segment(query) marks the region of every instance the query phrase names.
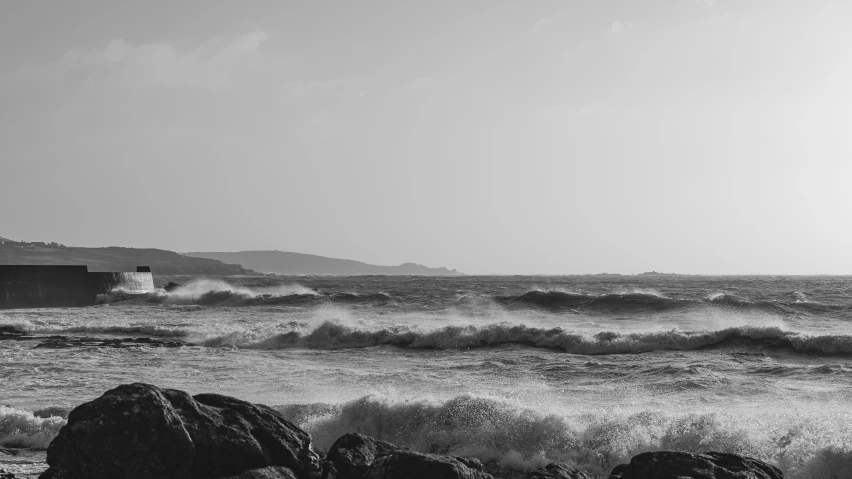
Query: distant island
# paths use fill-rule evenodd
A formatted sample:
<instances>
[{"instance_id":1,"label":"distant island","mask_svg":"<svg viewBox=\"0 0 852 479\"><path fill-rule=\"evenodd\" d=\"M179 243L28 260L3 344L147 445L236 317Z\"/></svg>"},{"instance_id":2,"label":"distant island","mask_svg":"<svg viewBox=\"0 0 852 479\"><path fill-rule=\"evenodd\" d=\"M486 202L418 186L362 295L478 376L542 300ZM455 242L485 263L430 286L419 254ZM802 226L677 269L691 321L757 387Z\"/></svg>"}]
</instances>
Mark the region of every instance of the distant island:
<instances>
[{"instance_id":1,"label":"distant island","mask_svg":"<svg viewBox=\"0 0 852 479\"><path fill-rule=\"evenodd\" d=\"M137 266L149 266L154 274L169 275L229 275L250 274L254 272L234 264L226 264L216 260L185 256L172 251L145 248L105 247L96 248L82 247L72 247L57 243L13 241L0 236L0 264L11 265L87 265L90 272L135 271Z\"/></svg>"},{"instance_id":2,"label":"distant island","mask_svg":"<svg viewBox=\"0 0 852 479\"><path fill-rule=\"evenodd\" d=\"M664 273L653 271L649 271L651 272L644 272L637 275L640 276L680 276L680 274L676 273Z\"/></svg>"},{"instance_id":3,"label":"distant island","mask_svg":"<svg viewBox=\"0 0 852 479\"><path fill-rule=\"evenodd\" d=\"M331 258L315 255L290 252L275 251L211 252L194 252L182 253L187 256L217 260L226 263L238 264L245 268L261 272L274 273L284 275L414 275L435 276L458 275L462 274L453 269L443 267L433 268L413 263L406 263L396 266L386 266L374 265L352 260Z\"/></svg>"}]
</instances>

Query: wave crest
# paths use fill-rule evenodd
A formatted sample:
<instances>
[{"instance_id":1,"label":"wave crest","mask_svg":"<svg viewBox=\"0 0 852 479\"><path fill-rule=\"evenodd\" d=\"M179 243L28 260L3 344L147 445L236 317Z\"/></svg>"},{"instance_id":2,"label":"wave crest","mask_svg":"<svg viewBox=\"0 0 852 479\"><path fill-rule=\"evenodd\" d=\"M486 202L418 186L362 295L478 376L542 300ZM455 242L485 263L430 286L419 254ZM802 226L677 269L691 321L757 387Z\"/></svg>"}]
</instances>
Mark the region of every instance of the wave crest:
<instances>
[{"instance_id":1,"label":"wave crest","mask_svg":"<svg viewBox=\"0 0 852 479\"><path fill-rule=\"evenodd\" d=\"M31 412L5 406L0 406L0 446L14 448L25 448L46 449L50 442L58 433L60 428L66 423L66 419L58 415L50 415L46 417L40 417ZM41 411L42 416L47 415L51 412L46 409Z\"/></svg>"},{"instance_id":2,"label":"wave crest","mask_svg":"<svg viewBox=\"0 0 852 479\"><path fill-rule=\"evenodd\" d=\"M663 450L702 452L711 450L748 455L780 465L790 478L846 477L852 454L843 444L849 439L820 428L830 427L831 420L816 427L806 418L792 418L793 423L776 429L766 427L759 421L744 421L739 417L726 417L711 413L671 414L658 411L642 411L630 414L597 412L568 416L529 409L507 401L467 394L442 401L399 401L373 396L365 396L335 407L325 404L275 407L308 431L319 449L328 449L339 436L351 432L357 432L427 453L474 456L496 469L529 470L553 461L562 461L604 478L616 464L628 462L631 457L644 451ZM307 409L321 414L302 415Z\"/></svg>"},{"instance_id":3,"label":"wave crest","mask_svg":"<svg viewBox=\"0 0 852 479\"><path fill-rule=\"evenodd\" d=\"M188 336L188 330L148 323L138 323L118 325L73 325L69 326L61 325L38 324L25 320L20 320L13 322L0 323L0 334L18 335L73 334L81 333L86 334L137 335L152 337L179 338Z\"/></svg>"},{"instance_id":4,"label":"wave crest","mask_svg":"<svg viewBox=\"0 0 852 479\"><path fill-rule=\"evenodd\" d=\"M672 299L654 292L640 291L621 293L611 293L600 295L587 294L554 290L532 290L520 295L514 296L498 296L496 300L505 305L527 305L552 310L586 310L605 313L644 312L669 310L685 305L684 301Z\"/></svg>"},{"instance_id":5,"label":"wave crest","mask_svg":"<svg viewBox=\"0 0 852 479\"><path fill-rule=\"evenodd\" d=\"M207 339L202 344L206 346L219 346L224 344L255 349L277 349L299 347L320 349L361 348L380 346L393 346L417 349L464 349L493 347L508 344L520 344L532 347L553 349L573 354L596 355L641 353L662 350L693 350L715 347L734 346L744 343L754 346L789 349L797 352L827 355L852 355L852 335L811 335L783 330L779 327L741 326L709 331L687 331L675 330L626 333L603 331L594 334L564 330L560 328L542 328L506 323L484 325L448 326L432 330L401 326L373 330L363 329L333 321L326 321L309 332L291 331L260 339L252 338L250 342L238 343L223 340L222 335Z\"/></svg>"},{"instance_id":6,"label":"wave crest","mask_svg":"<svg viewBox=\"0 0 852 479\"><path fill-rule=\"evenodd\" d=\"M101 304L138 299L143 299L153 303L168 305L235 306L276 305L311 306L327 302L381 304L393 302L393 298L389 294L382 292L369 293L341 292L332 294L326 293L322 294L312 289L296 284L252 288L236 286L221 280L200 279L184 285L171 286L168 290L162 288L152 293L130 294L119 289L113 291L108 294L98 296L97 302Z\"/></svg>"},{"instance_id":7,"label":"wave crest","mask_svg":"<svg viewBox=\"0 0 852 479\"><path fill-rule=\"evenodd\" d=\"M698 308L711 306L744 311L759 311L775 314L796 313L819 314L841 313L849 311L851 307L834 304L825 304L809 300L803 300L804 294L794 294L791 301L769 300L750 300L729 293L719 292L711 294L702 299L674 299L652 291L641 291L609 293L599 295L553 290L536 290L528 291L519 295L494 297L498 302L506 306L527 307L539 308L554 312L585 312L619 314L664 312L689 308Z\"/></svg>"}]
</instances>

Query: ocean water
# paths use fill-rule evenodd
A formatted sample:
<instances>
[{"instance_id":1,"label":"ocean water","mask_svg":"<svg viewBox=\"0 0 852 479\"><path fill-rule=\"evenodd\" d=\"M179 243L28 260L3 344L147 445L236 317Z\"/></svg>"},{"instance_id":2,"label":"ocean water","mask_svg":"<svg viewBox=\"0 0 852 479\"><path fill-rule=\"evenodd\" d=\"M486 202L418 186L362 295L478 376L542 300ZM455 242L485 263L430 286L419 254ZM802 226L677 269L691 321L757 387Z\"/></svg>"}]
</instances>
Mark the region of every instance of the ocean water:
<instances>
[{"instance_id":1,"label":"ocean water","mask_svg":"<svg viewBox=\"0 0 852 479\"><path fill-rule=\"evenodd\" d=\"M119 384L140 381L196 393L215 392L273 406L311 433L318 449L325 449L343 433L357 431L426 452L474 456L508 470L527 470L559 459L599 477L637 453L650 450L729 451L754 456L780 466L790 478L852 478L852 277L720 277L676 276L492 277L288 277L259 275L215 278L156 277L157 285L171 280L184 286L139 297L116 291L89 308L0 311L0 448L28 448L16 457L0 453L0 467L32 475L43 469L43 451L62 425L68 410Z\"/></svg>"}]
</instances>

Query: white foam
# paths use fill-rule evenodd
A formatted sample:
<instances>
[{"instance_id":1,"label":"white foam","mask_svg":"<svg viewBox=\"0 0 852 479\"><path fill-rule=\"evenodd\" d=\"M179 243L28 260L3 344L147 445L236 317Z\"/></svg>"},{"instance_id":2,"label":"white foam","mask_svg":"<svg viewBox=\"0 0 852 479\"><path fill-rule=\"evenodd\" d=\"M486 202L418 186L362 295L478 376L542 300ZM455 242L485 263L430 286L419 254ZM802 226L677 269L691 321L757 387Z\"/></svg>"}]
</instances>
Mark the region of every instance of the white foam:
<instances>
[{"instance_id":1,"label":"white foam","mask_svg":"<svg viewBox=\"0 0 852 479\"><path fill-rule=\"evenodd\" d=\"M59 430L67 421L61 417L56 416L45 418L35 417L32 412L5 406L0 406L0 446L15 448L32 448L45 449L53 438L58 434Z\"/></svg>"},{"instance_id":2,"label":"white foam","mask_svg":"<svg viewBox=\"0 0 852 479\"><path fill-rule=\"evenodd\" d=\"M300 407L316 414L298 416L319 449L326 449L340 436L349 432L357 432L429 453L473 456L485 461L495 461L505 468L528 470L553 461L561 461L603 477L615 466L642 452L660 450L699 452L718 451L748 455L778 465L789 479L850 478L852 425L842 421L843 413L833 408L822 411L788 405L783 412L769 406L761 411L732 409L724 413L646 410L603 410L571 414L571 405L562 405L562 414L527 409L514 402L486 396L465 395L446 400L403 400L384 396L366 396L336 407ZM292 408L278 408L286 415Z\"/></svg>"}]
</instances>

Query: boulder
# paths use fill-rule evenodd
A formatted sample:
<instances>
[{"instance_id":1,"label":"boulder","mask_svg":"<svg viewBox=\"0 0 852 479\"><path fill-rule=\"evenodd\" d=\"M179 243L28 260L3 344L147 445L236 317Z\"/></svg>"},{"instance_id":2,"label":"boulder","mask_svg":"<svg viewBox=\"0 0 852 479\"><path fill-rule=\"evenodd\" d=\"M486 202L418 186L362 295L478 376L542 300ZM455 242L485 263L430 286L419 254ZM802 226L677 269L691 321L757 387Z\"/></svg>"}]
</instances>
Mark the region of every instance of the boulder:
<instances>
[{"instance_id":1,"label":"boulder","mask_svg":"<svg viewBox=\"0 0 852 479\"><path fill-rule=\"evenodd\" d=\"M482 471L482 465L478 460L474 459L442 456L405 451L401 451L388 455L382 456L376 459L369 469L366 478L371 479L493 479L491 475Z\"/></svg>"},{"instance_id":2,"label":"boulder","mask_svg":"<svg viewBox=\"0 0 852 479\"><path fill-rule=\"evenodd\" d=\"M622 475L626 469L627 468L627 464L620 464L615 467L611 472L608 479L621 479Z\"/></svg>"},{"instance_id":3,"label":"boulder","mask_svg":"<svg viewBox=\"0 0 852 479\"><path fill-rule=\"evenodd\" d=\"M474 458L452 457L416 453L402 447L361 434L354 433L342 436L331 447L326 456L323 479L388 479L405 478L416 479L420 478L441 479L491 479L490 475L483 472L482 462Z\"/></svg>"},{"instance_id":4,"label":"boulder","mask_svg":"<svg viewBox=\"0 0 852 479\"><path fill-rule=\"evenodd\" d=\"M182 286L180 284L172 282L168 282L167 284L163 286L163 289L167 292L171 292Z\"/></svg>"},{"instance_id":5,"label":"boulder","mask_svg":"<svg viewBox=\"0 0 852 479\"><path fill-rule=\"evenodd\" d=\"M33 416L41 418L60 417L64 419L67 419L70 412L71 408L66 407L54 406L50 406L45 408L39 409L33 412Z\"/></svg>"},{"instance_id":6,"label":"boulder","mask_svg":"<svg viewBox=\"0 0 852 479\"><path fill-rule=\"evenodd\" d=\"M177 479L200 479L237 476L252 470L278 466L289 469L296 478L307 478L318 473L318 457L311 448L309 436L271 408L215 394L202 394L192 397L183 391L158 388L149 384L136 383L120 386L107 392L101 397L77 407L69 414L67 423L48 447L47 462L50 467L39 479L115 478L140 479L150 478Z\"/></svg>"},{"instance_id":7,"label":"boulder","mask_svg":"<svg viewBox=\"0 0 852 479\"><path fill-rule=\"evenodd\" d=\"M369 468L378 457L390 454L407 449L358 433L350 433L339 438L327 452L323 479L366 479Z\"/></svg>"},{"instance_id":8,"label":"boulder","mask_svg":"<svg viewBox=\"0 0 852 479\"><path fill-rule=\"evenodd\" d=\"M216 479L296 479L296 477L290 469L277 466L270 467L246 471L238 475L219 478Z\"/></svg>"},{"instance_id":9,"label":"boulder","mask_svg":"<svg viewBox=\"0 0 852 479\"><path fill-rule=\"evenodd\" d=\"M530 473L529 479L590 479L585 473L575 468L570 467L563 463L551 463Z\"/></svg>"},{"instance_id":10,"label":"boulder","mask_svg":"<svg viewBox=\"0 0 852 479\"><path fill-rule=\"evenodd\" d=\"M190 478L193 466L194 445L179 416L163 393L155 387L141 384L133 384L116 388L107 392L99 398L79 406L71 411L67 423L48 447L47 456L48 470L41 475L39 479L60 479L125 477L130 478L152 478L159 477L166 479Z\"/></svg>"},{"instance_id":11,"label":"boulder","mask_svg":"<svg viewBox=\"0 0 852 479\"><path fill-rule=\"evenodd\" d=\"M16 479L16 475L1 468L0 469L0 479Z\"/></svg>"},{"instance_id":12,"label":"boulder","mask_svg":"<svg viewBox=\"0 0 852 479\"><path fill-rule=\"evenodd\" d=\"M618 466L612 472L609 478L630 479L662 479L666 478L717 479L783 479L783 473L777 468L764 462L755 459L728 453L710 452L703 454L680 452L659 451L640 454L632 458L629 464Z\"/></svg>"}]
</instances>

